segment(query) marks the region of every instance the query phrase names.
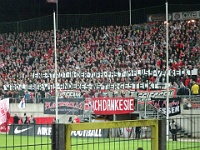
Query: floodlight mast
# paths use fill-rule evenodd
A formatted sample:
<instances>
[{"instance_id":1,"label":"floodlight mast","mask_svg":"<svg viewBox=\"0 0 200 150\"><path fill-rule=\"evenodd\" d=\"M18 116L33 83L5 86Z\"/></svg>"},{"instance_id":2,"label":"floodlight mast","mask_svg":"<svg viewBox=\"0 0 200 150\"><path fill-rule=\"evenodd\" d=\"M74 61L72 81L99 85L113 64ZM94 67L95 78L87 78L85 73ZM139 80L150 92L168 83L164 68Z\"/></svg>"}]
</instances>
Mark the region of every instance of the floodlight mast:
<instances>
[{"instance_id":1,"label":"floodlight mast","mask_svg":"<svg viewBox=\"0 0 200 150\"><path fill-rule=\"evenodd\" d=\"M58 32L58 0L56 0L56 29Z\"/></svg>"},{"instance_id":2,"label":"floodlight mast","mask_svg":"<svg viewBox=\"0 0 200 150\"><path fill-rule=\"evenodd\" d=\"M53 15L53 19L54 31L54 55L55 59L54 57L55 63L55 72L54 70L55 78L55 97L56 109L55 107L56 111L56 122L58 122L58 98L57 87L58 89L57 82L57 53L56 48L57 50L56 45L56 16L54 11Z\"/></svg>"},{"instance_id":3,"label":"floodlight mast","mask_svg":"<svg viewBox=\"0 0 200 150\"><path fill-rule=\"evenodd\" d=\"M132 22L131 17L132 19L131 14L131 8L132 10L131 5L131 0L129 0L129 21L131 26Z\"/></svg>"},{"instance_id":4,"label":"floodlight mast","mask_svg":"<svg viewBox=\"0 0 200 150\"><path fill-rule=\"evenodd\" d=\"M167 92L166 101L166 127L167 141L169 138L169 69L168 56L169 58L168 53L168 47L169 37L169 33L168 29L169 31L168 16L168 4L167 0L166 1L166 94Z\"/></svg>"}]
</instances>

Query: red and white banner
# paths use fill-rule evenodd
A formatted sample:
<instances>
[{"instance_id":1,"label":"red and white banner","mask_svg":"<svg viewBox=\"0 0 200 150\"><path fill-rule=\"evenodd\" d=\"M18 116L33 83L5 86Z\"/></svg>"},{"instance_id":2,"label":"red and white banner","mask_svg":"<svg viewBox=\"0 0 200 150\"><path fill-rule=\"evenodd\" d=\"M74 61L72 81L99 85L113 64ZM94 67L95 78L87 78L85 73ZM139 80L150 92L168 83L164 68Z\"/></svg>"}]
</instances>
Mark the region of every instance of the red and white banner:
<instances>
[{"instance_id":1,"label":"red and white banner","mask_svg":"<svg viewBox=\"0 0 200 150\"><path fill-rule=\"evenodd\" d=\"M166 89L161 89L163 90L137 90L137 94L138 92L137 97L140 98L146 98L144 99L149 98L147 99L151 100L151 97L165 97L167 96L167 92ZM169 96L174 98L175 96L176 98L176 92L177 92L176 88L169 88Z\"/></svg>"},{"instance_id":2,"label":"red and white banner","mask_svg":"<svg viewBox=\"0 0 200 150\"><path fill-rule=\"evenodd\" d=\"M134 98L129 98L119 97L115 98L100 97L98 98L92 98L92 109L94 112L94 114L104 115L119 114L128 114L134 112Z\"/></svg>"},{"instance_id":3,"label":"red and white banner","mask_svg":"<svg viewBox=\"0 0 200 150\"><path fill-rule=\"evenodd\" d=\"M9 108L9 98L5 98L7 99L0 100L0 132L6 132L8 131L8 127L7 125L10 117Z\"/></svg>"}]
</instances>

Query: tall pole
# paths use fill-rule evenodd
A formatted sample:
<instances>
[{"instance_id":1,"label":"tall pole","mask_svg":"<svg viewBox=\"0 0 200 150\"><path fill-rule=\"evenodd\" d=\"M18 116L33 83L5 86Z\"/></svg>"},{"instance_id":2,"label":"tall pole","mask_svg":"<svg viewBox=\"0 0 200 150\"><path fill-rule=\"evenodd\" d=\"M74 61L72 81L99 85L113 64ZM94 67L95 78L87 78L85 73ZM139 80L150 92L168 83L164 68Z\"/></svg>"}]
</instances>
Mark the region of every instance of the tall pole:
<instances>
[{"instance_id":1,"label":"tall pole","mask_svg":"<svg viewBox=\"0 0 200 150\"><path fill-rule=\"evenodd\" d=\"M146 96L145 103L145 119L147 119L147 102L149 99L150 93L150 89L148 85L147 91L148 95Z\"/></svg>"},{"instance_id":2,"label":"tall pole","mask_svg":"<svg viewBox=\"0 0 200 150\"><path fill-rule=\"evenodd\" d=\"M169 34L168 28L169 24L168 23L168 3L166 0L166 81L167 81L166 85L167 83L166 88L167 95L166 100L166 125L167 123L166 127L167 127L166 131L167 137L167 141L169 138L169 76L168 71L169 73L169 69L168 56L169 58L168 53L168 47L169 37L168 32Z\"/></svg>"},{"instance_id":3,"label":"tall pole","mask_svg":"<svg viewBox=\"0 0 200 150\"><path fill-rule=\"evenodd\" d=\"M56 20L55 11L53 14L53 20L54 24L53 22L54 26L54 55L55 59L54 57L55 61L55 96L56 110L56 122L58 122L58 101L57 86L57 53L56 48L57 50L56 45Z\"/></svg>"},{"instance_id":4,"label":"tall pole","mask_svg":"<svg viewBox=\"0 0 200 150\"><path fill-rule=\"evenodd\" d=\"M131 19L131 0L129 0L129 15L130 19L129 17L130 25L132 24Z\"/></svg>"},{"instance_id":5,"label":"tall pole","mask_svg":"<svg viewBox=\"0 0 200 150\"><path fill-rule=\"evenodd\" d=\"M147 114L147 107L146 102L148 98L148 94L147 97L144 102L145 112L144 117L146 120L147 116L146 118Z\"/></svg>"},{"instance_id":6,"label":"tall pole","mask_svg":"<svg viewBox=\"0 0 200 150\"><path fill-rule=\"evenodd\" d=\"M56 2L56 29L58 32L58 0Z\"/></svg>"}]
</instances>

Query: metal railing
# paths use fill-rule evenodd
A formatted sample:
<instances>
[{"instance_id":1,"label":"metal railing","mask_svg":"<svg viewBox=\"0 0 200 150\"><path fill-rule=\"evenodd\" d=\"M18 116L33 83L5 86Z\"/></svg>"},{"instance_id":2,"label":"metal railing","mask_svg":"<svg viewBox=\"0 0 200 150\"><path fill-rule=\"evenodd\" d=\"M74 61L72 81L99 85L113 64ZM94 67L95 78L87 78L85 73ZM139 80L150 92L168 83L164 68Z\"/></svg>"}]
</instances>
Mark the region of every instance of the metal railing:
<instances>
[{"instance_id":1,"label":"metal railing","mask_svg":"<svg viewBox=\"0 0 200 150\"><path fill-rule=\"evenodd\" d=\"M8 132L7 132L0 134L0 149L2 150L6 149L7 150L30 150L34 150L38 149L43 150L51 150L52 145L51 134L51 129L52 129L51 125L33 124L34 125L26 124L11 124L13 125L8 125Z\"/></svg>"},{"instance_id":2,"label":"metal railing","mask_svg":"<svg viewBox=\"0 0 200 150\"><path fill-rule=\"evenodd\" d=\"M174 117L169 119L169 123L171 124L172 122L172 120L174 120L176 125L177 125L177 127L174 132L170 129L169 135L165 135L168 136L169 136L169 140L167 144L167 149L171 150L180 149L188 149L195 150L200 149L200 116L198 115L191 115L187 116L189 117L193 120L191 121L187 119L189 118L180 116L179 117L175 116ZM173 141L173 145L172 143Z\"/></svg>"},{"instance_id":3,"label":"metal railing","mask_svg":"<svg viewBox=\"0 0 200 150\"><path fill-rule=\"evenodd\" d=\"M142 147L146 149L148 146L148 149L153 150L157 150L159 149L158 132L158 120L139 120L131 121L125 120L127 121L121 121L103 122L93 123L71 124L67 124L66 127L66 149L68 150L83 149L92 149L96 150L97 149L102 150L107 149L111 150L126 149L136 149L136 147ZM139 137L135 137L135 133L133 129L135 129L135 127L142 127L140 126L151 127L150 137L146 139ZM126 137L120 136L119 132L117 133L115 132L120 129L122 129L122 132L129 132ZM91 137L85 139L84 137Z\"/></svg>"}]
</instances>

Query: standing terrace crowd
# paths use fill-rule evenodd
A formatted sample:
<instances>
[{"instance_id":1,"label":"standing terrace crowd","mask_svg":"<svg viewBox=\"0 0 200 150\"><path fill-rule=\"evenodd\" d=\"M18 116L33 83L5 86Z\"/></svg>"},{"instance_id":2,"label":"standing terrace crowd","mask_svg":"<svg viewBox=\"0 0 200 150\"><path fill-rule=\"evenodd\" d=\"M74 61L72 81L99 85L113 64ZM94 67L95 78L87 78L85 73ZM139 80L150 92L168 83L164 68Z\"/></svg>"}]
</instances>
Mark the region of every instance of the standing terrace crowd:
<instances>
[{"instance_id":1,"label":"standing terrace crowd","mask_svg":"<svg viewBox=\"0 0 200 150\"><path fill-rule=\"evenodd\" d=\"M57 52L58 72L60 73L72 71L83 72L95 72L112 71L121 72L131 70L149 69L154 70L166 70L166 27L164 22L154 22L135 25L123 26L106 26L85 28L85 27L78 28L64 29L57 31ZM0 34L0 77L1 95L12 97L19 96L22 89L16 90L4 90L4 85L21 84L35 84L54 83L54 79L50 78L33 78L33 73L54 73L54 40L53 30L47 31L34 31L19 33L6 33ZM198 69L198 74L194 76L190 76L186 74L182 76L170 76L170 80L171 86L177 87L184 86L191 89L192 85L195 83L200 85L200 20L195 20L194 22L180 21L169 21L169 68L173 70L186 69ZM58 83L73 83L79 84L81 83L92 84L103 83L101 84L118 83L139 83L149 81L155 83L166 82L166 77L158 77L138 75L139 76L125 77L101 78L58 78ZM53 92L43 89L35 92L43 98L47 93L53 95ZM83 95L87 95L94 96L94 93L99 91L90 90L92 91L82 91ZM26 93L21 92L22 96Z\"/></svg>"}]
</instances>

